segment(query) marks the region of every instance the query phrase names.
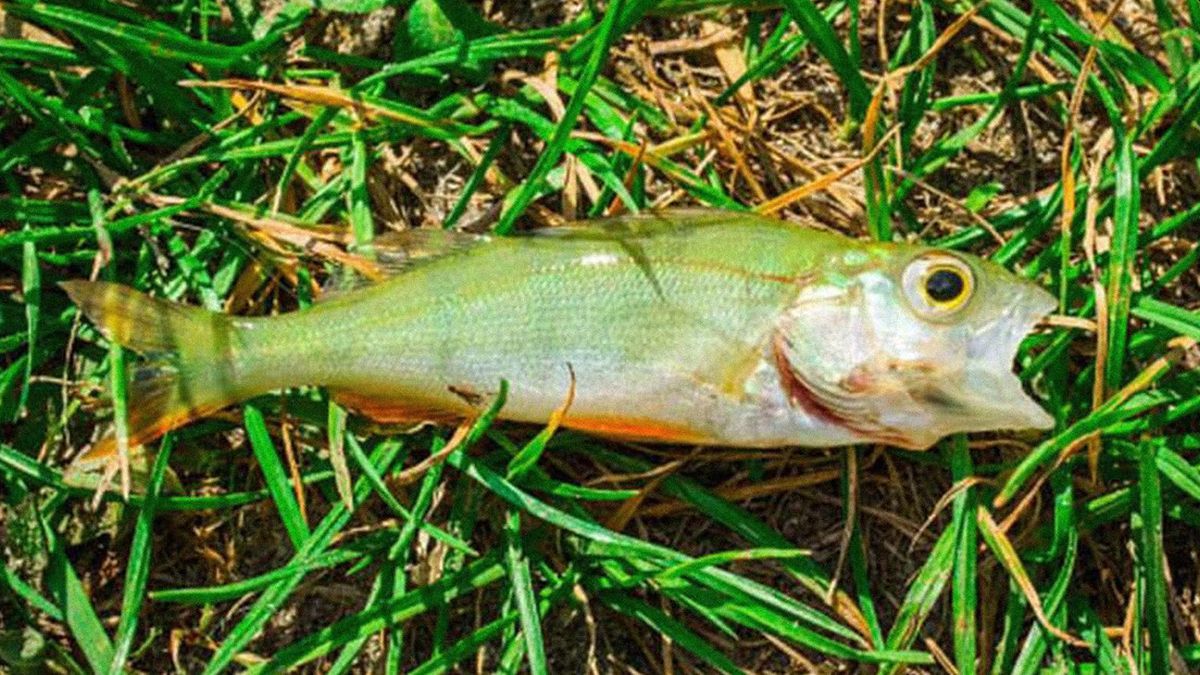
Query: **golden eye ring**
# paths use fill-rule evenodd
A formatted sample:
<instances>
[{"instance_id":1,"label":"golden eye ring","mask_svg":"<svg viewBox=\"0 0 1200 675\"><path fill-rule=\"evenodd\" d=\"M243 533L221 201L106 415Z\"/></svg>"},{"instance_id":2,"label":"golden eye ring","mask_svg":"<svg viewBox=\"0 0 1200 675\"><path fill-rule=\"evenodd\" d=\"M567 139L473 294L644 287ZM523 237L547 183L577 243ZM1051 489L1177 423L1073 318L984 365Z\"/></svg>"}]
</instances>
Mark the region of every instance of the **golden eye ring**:
<instances>
[{"instance_id":1,"label":"golden eye ring","mask_svg":"<svg viewBox=\"0 0 1200 675\"><path fill-rule=\"evenodd\" d=\"M903 279L904 293L913 309L923 316L934 319L950 315L963 308L974 294L975 280L972 270L967 263L950 254L942 252L931 252L911 261L904 272Z\"/></svg>"},{"instance_id":2,"label":"golden eye ring","mask_svg":"<svg viewBox=\"0 0 1200 675\"><path fill-rule=\"evenodd\" d=\"M970 280L963 270L956 267L940 265L929 269L923 277L921 289L927 300L931 303L940 306L954 306L964 301L970 290Z\"/></svg>"}]
</instances>

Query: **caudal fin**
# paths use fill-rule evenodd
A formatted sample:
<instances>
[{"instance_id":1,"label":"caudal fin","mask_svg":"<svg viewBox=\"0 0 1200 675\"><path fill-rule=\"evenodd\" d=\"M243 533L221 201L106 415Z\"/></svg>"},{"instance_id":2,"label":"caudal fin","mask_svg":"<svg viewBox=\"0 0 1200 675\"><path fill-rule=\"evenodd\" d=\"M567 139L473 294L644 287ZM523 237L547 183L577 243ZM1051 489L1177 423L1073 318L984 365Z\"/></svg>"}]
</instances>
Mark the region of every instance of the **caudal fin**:
<instances>
[{"instance_id":1,"label":"caudal fin","mask_svg":"<svg viewBox=\"0 0 1200 675\"><path fill-rule=\"evenodd\" d=\"M130 447L150 442L168 431L243 398L238 383L234 381L235 338L233 325L227 316L154 298L122 285L105 282L67 281L60 284L70 297L107 338L147 357L129 368L128 397L128 441ZM94 445L76 462L101 463L116 455L116 438L110 434Z\"/></svg>"}]
</instances>

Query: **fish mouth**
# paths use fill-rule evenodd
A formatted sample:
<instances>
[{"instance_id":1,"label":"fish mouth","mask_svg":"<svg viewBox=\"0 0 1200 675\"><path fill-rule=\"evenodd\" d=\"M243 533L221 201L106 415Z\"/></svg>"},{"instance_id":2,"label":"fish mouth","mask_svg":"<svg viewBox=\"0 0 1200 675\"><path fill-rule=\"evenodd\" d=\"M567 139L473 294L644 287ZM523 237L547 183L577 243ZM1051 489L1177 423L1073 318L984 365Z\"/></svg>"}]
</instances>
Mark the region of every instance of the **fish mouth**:
<instances>
[{"instance_id":1,"label":"fish mouth","mask_svg":"<svg viewBox=\"0 0 1200 675\"><path fill-rule=\"evenodd\" d=\"M1023 388L1021 380L1013 371L1013 364L1021 342L1045 316L1056 308L1057 301L1044 289L1028 286L1003 313L969 339L966 365L961 378L954 382L953 391L942 391L964 415L964 423L971 426L970 430L1023 429L1049 429L1055 421Z\"/></svg>"}]
</instances>

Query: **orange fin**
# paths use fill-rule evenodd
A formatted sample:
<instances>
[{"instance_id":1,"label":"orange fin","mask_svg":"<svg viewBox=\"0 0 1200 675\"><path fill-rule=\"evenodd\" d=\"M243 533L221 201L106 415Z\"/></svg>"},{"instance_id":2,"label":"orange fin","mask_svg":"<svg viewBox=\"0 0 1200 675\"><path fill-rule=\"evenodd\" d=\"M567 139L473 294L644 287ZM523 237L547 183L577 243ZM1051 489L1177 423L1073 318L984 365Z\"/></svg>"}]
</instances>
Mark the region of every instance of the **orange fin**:
<instances>
[{"instance_id":1,"label":"orange fin","mask_svg":"<svg viewBox=\"0 0 1200 675\"><path fill-rule=\"evenodd\" d=\"M416 398L403 397L387 398L343 390L332 391L332 396L337 403L380 424L414 424L424 422L432 422L438 424L448 424L455 423L469 416L469 411L460 411L450 410L446 406Z\"/></svg>"},{"instance_id":2,"label":"orange fin","mask_svg":"<svg viewBox=\"0 0 1200 675\"><path fill-rule=\"evenodd\" d=\"M711 444L713 440L702 433L688 428L655 420L640 418L609 416L582 416L568 415L563 422L563 426L597 435L621 440L674 443L683 444Z\"/></svg>"},{"instance_id":3,"label":"orange fin","mask_svg":"<svg viewBox=\"0 0 1200 675\"><path fill-rule=\"evenodd\" d=\"M211 415L226 406L225 401L191 408L180 407L179 403L169 398L174 392L149 392L135 387L131 390L128 417L128 448L132 449L151 442L168 432L185 425L194 420ZM105 464L118 455L118 440L114 434L109 434L95 443L75 460L77 464L90 466Z\"/></svg>"},{"instance_id":4,"label":"orange fin","mask_svg":"<svg viewBox=\"0 0 1200 675\"><path fill-rule=\"evenodd\" d=\"M123 346L147 355L148 359L131 365L127 387L127 440L130 448L150 442L167 432L197 418L208 415L255 392L233 378L231 344L236 343L233 325L227 316L150 297L125 286L105 282L65 281L60 285L78 306L109 339ZM84 465L102 464L117 455L117 439L111 434L96 443L75 461Z\"/></svg>"}]
</instances>

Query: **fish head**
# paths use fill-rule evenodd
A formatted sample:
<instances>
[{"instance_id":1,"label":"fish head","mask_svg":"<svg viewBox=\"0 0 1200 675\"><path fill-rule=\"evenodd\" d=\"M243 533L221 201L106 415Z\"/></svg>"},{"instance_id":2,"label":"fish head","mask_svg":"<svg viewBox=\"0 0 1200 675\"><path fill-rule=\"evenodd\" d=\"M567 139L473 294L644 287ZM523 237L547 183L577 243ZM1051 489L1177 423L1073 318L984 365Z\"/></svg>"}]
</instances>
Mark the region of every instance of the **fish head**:
<instances>
[{"instance_id":1,"label":"fish head","mask_svg":"<svg viewBox=\"0 0 1200 675\"><path fill-rule=\"evenodd\" d=\"M804 283L778 329L774 346L779 373L792 402L825 421L845 427L864 441L882 442L914 449L925 449L947 434L1005 429L1050 428L1053 419L1026 393L1011 367L1020 342L1057 303L1048 292L996 264L956 252L898 244L873 244L856 247L830 263L823 274Z\"/></svg>"}]
</instances>

